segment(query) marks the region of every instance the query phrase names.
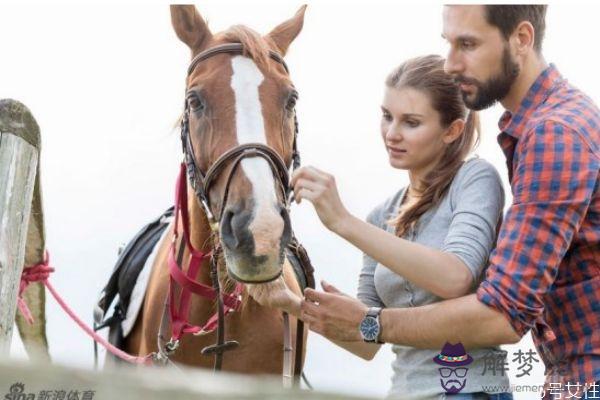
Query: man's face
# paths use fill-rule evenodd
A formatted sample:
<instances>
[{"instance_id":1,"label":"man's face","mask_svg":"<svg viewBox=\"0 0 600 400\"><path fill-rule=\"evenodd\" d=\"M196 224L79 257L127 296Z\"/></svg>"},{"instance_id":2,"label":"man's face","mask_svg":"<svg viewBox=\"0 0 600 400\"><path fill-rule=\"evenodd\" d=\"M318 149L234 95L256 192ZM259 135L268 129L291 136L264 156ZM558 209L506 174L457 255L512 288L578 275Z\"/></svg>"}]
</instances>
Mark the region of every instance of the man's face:
<instances>
[{"instance_id":1,"label":"man's face","mask_svg":"<svg viewBox=\"0 0 600 400\"><path fill-rule=\"evenodd\" d=\"M499 29L489 24L486 19L484 6L479 5L467 6L454 6L444 6L443 19L443 36L448 42L450 46L445 65L446 72L452 75L459 84L465 105L473 110L481 110L492 106L495 102L503 99L509 92L520 71L519 65L514 59L511 53L510 42L504 39Z\"/></svg>"}]
</instances>

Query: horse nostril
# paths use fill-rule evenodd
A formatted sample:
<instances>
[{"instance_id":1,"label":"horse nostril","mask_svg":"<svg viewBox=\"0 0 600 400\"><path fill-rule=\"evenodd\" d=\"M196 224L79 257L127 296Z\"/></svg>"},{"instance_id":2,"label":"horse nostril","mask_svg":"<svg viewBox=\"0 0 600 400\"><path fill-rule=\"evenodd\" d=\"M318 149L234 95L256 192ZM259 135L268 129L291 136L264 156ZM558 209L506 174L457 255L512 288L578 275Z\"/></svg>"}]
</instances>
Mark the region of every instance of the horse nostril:
<instances>
[{"instance_id":1,"label":"horse nostril","mask_svg":"<svg viewBox=\"0 0 600 400\"><path fill-rule=\"evenodd\" d=\"M249 230L249 226L252 215L252 211L244 210L237 211L234 209L226 209L221 221L221 237L224 245L233 250L243 251L246 247L247 251L252 245L252 237Z\"/></svg>"},{"instance_id":2,"label":"horse nostril","mask_svg":"<svg viewBox=\"0 0 600 400\"><path fill-rule=\"evenodd\" d=\"M237 240L233 233L232 224L231 226L234 213L232 210L226 210L224 213L220 226L221 226L221 238L226 246L230 248L236 248L238 245Z\"/></svg>"}]
</instances>

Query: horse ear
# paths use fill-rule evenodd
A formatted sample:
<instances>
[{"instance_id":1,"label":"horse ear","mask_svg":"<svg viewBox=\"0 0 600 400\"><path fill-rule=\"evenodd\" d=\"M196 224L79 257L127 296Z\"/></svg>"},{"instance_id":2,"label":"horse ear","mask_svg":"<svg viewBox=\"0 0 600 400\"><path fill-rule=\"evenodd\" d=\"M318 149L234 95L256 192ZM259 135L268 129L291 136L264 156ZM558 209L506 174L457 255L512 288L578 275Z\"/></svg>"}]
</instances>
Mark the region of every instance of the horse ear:
<instances>
[{"instance_id":1,"label":"horse ear","mask_svg":"<svg viewBox=\"0 0 600 400\"><path fill-rule=\"evenodd\" d=\"M304 20L304 15L307 5L303 5L292 18L282 23L273 29L267 36L267 37L271 39L277 47L281 55L285 55L291 42L295 39L302 29Z\"/></svg>"},{"instance_id":2,"label":"horse ear","mask_svg":"<svg viewBox=\"0 0 600 400\"><path fill-rule=\"evenodd\" d=\"M173 27L179 39L185 43L194 53L204 48L212 36L212 35L206 23L194 5L170 5L171 19Z\"/></svg>"}]
</instances>

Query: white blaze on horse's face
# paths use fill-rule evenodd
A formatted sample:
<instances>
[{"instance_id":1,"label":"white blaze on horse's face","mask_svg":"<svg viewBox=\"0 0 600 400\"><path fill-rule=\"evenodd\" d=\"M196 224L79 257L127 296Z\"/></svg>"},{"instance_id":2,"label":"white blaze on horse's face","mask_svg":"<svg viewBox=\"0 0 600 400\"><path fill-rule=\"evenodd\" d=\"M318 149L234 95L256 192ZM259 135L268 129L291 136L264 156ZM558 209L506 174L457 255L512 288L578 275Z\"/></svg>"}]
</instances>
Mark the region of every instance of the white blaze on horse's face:
<instances>
[{"instance_id":1,"label":"white blaze on horse's face","mask_svg":"<svg viewBox=\"0 0 600 400\"><path fill-rule=\"evenodd\" d=\"M254 260L258 259L262 260L261 265L245 265L244 257L228 257L228 267L237 276L242 279L255 281L268 280L279 274L281 270L280 259L280 243L284 228L284 221L279 211L275 180L271 169L267 161L261 157L249 157L243 159L240 164L242 170L252 186L253 205L252 216L248 228L254 243ZM259 88L265 78L252 59L241 56L236 56L231 59L232 69L231 86L235 99L235 122L238 144L251 143L258 143L267 144L262 106L260 101Z\"/></svg>"}]
</instances>

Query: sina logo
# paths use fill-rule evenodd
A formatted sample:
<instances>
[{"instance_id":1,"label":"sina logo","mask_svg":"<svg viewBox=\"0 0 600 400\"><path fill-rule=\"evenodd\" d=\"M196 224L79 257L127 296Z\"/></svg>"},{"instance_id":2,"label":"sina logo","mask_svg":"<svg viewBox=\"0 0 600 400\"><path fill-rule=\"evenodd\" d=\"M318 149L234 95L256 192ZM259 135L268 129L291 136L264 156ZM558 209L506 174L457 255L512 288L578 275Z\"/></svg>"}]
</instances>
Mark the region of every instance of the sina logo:
<instances>
[{"instance_id":1,"label":"sina logo","mask_svg":"<svg viewBox=\"0 0 600 400\"><path fill-rule=\"evenodd\" d=\"M473 362L473 358L466 353L464 346L460 342L453 345L447 342L443 346L441 353L437 356L433 358L433 361L441 366L438 370L440 374L440 384L447 394L455 394L463 390L466 384L466 378L468 370L467 366Z\"/></svg>"},{"instance_id":2,"label":"sina logo","mask_svg":"<svg viewBox=\"0 0 600 400\"><path fill-rule=\"evenodd\" d=\"M12 385L9 390L9 393L5 395L4 400L35 400L35 394L32 393L28 394L23 393L25 388L24 383L16 383Z\"/></svg>"}]
</instances>

